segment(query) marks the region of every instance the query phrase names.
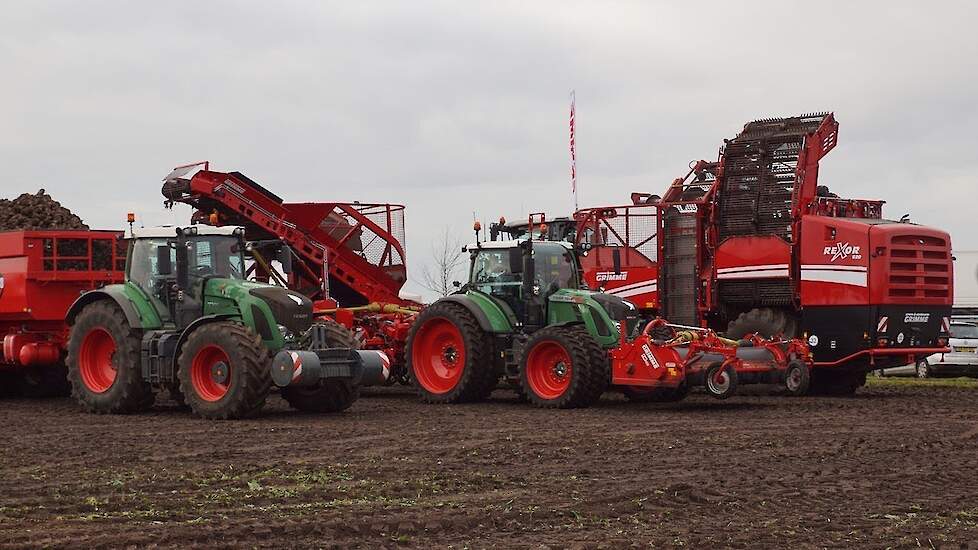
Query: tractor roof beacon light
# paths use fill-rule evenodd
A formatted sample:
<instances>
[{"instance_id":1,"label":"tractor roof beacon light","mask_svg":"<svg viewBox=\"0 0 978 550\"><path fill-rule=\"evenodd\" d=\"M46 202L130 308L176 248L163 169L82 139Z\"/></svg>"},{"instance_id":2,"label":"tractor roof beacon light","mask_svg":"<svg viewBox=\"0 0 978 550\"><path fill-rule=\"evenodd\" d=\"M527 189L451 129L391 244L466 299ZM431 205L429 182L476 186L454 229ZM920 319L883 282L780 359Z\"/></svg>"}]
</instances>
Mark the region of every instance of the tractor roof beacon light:
<instances>
[{"instance_id":1,"label":"tractor roof beacon light","mask_svg":"<svg viewBox=\"0 0 978 550\"><path fill-rule=\"evenodd\" d=\"M473 229L475 233L477 246L478 245L480 244L480 234L482 227L480 222L476 220L473 224Z\"/></svg>"},{"instance_id":2,"label":"tractor roof beacon light","mask_svg":"<svg viewBox=\"0 0 978 550\"><path fill-rule=\"evenodd\" d=\"M133 227L136 220L135 214L133 212L129 212L128 214L127 212L127 222L129 225L130 231L130 235L132 235L133 231Z\"/></svg>"}]
</instances>

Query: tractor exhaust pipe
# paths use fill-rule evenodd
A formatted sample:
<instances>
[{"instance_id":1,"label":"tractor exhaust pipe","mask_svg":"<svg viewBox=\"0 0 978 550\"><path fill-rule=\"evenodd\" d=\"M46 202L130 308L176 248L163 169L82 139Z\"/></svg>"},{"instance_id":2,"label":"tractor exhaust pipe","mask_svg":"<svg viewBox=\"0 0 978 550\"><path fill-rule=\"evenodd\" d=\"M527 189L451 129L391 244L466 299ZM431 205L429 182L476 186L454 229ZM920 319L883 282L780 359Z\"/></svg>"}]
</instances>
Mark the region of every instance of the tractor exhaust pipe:
<instances>
[{"instance_id":1,"label":"tractor exhaust pipe","mask_svg":"<svg viewBox=\"0 0 978 550\"><path fill-rule=\"evenodd\" d=\"M384 352L372 350L353 350L346 347L312 351L304 350L282 350L274 357L271 371L273 383L279 387L304 387L315 386L327 379L339 378L347 379L355 386L365 386L382 385L386 382L390 372L390 360Z\"/></svg>"}]
</instances>

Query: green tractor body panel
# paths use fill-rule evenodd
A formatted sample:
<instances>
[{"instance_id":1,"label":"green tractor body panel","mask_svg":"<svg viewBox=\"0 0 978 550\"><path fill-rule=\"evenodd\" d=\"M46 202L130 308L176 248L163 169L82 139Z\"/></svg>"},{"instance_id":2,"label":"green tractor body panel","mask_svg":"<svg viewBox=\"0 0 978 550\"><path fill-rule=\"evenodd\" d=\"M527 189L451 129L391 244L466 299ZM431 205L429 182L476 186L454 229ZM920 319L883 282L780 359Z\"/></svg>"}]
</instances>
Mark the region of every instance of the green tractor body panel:
<instances>
[{"instance_id":1,"label":"green tractor body panel","mask_svg":"<svg viewBox=\"0 0 978 550\"><path fill-rule=\"evenodd\" d=\"M515 319L510 319L506 312L490 297L482 293L474 291L465 293L464 298L481 310L485 316L488 326L482 327L492 333L509 333L513 331L513 327L515 323Z\"/></svg>"},{"instance_id":2,"label":"green tractor body panel","mask_svg":"<svg viewBox=\"0 0 978 550\"><path fill-rule=\"evenodd\" d=\"M254 294L253 290L268 292L273 288L268 285L249 281L232 279L209 279L205 285L203 311L203 316L220 316L226 319L230 318L238 320L259 334L268 350L274 353L285 347L285 339L278 325L285 325L288 321L278 319L271 307L268 300Z\"/></svg>"},{"instance_id":3,"label":"green tractor body panel","mask_svg":"<svg viewBox=\"0 0 978 550\"><path fill-rule=\"evenodd\" d=\"M137 311L140 321L140 328L147 330L155 330L164 328L164 323L159 312L142 290L130 280L125 283L120 285L113 285L121 288L121 292Z\"/></svg>"},{"instance_id":4,"label":"green tractor body panel","mask_svg":"<svg viewBox=\"0 0 978 550\"><path fill-rule=\"evenodd\" d=\"M602 347L611 348L617 345L620 337L619 330L614 322L604 308L591 297L596 293L586 290L561 289L553 294L548 298L547 317L547 325L557 325L583 322L586 329Z\"/></svg>"}]
</instances>

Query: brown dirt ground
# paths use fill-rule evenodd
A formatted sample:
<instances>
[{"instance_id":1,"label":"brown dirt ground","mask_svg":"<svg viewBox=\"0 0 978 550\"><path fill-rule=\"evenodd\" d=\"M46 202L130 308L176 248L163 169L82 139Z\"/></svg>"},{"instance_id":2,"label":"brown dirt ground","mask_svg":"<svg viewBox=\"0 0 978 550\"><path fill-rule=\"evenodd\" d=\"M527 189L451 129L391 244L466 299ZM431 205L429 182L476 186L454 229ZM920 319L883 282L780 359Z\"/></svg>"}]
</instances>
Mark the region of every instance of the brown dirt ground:
<instances>
[{"instance_id":1,"label":"brown dirt ground","mask_svg":"<svg viewBox=\"0 0 978 550\"><path fill-rule=\"evenodd\" d=\"M978 535L978 389L912 385L863 388L855 398L798 398L742 395L721 403L696 394L683 403L634 405L610 395L596 408L571 411L543 411L514 403L512 395L500 390L490 403L460 406L425 406L401 390L381 390L341 415L304 415L289 411L277 396L262 417L253 421L207 422L164 404L151 413L129 416L83 415L71 401L0 401L0 547L48 546L309 547L608 547L913 547L974 548Z\"/></svg>"}]
</instances>

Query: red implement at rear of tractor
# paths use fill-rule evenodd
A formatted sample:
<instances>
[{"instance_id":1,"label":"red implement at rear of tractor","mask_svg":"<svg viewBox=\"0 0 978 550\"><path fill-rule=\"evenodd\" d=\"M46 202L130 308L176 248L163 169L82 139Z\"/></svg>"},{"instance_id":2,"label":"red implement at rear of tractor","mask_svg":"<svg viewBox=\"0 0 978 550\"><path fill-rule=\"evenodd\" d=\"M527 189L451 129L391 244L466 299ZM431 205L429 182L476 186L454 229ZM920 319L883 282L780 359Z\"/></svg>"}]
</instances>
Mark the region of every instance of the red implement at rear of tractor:
<instances>
[{"instance_id":1,"label":"red implement at rear of tractor","mask_svg":"<svg viewBox=\"0 0 978 550\"><path fill-rule=\"evenodd\" d=\"M790 395L803 395L808 389L812 360L809 348L802 340L777 338L768 339L752 333L738 342L720 337L713 330L670 324L660 317L647 322L637 337L630 339L623 334L619 346L610 352L613 385L621 388L630 399L645 400L681 399L693 387L701 385L714 397L723 399L735 394L738 384L771 384L783 386Z\"/></svg>"},{"instance_id":2,"label":"red implement at rear of tractor","mask_svg":"<svg viewBox=\"0 0 978 550\"><path fill-rule=\"evenodd\" d=\"M331 202L289 203L241 173L211 171L207 162L178 167L165 179L162 191L169 205L177 202L188 204L195 209L193 221L217 226L232 225L244 227L248 239L254 243L252 253L256 261L249 267L249 275L263 282L276 282L309 296L314 301L316 314L333 318L354 332L362 348L382 350L393 360L390 380L404 381L404 347L410 325L422 304L410 297L402 297L401 290L407 279L404 242L404 209L403 205ZM276 258L282 262L277 268L274 262Z\"/></svg>"},{"instance_id":3,"label":"red implement at rear of tractor","mask_svg":"<svg viewBox=\"0 0 978 550\"><path fill-rule=\"evenodd\" d=\"M27 396L46 396L66 394L68 390L63 362L69 327L65 322L66 311L82 292L123 281L126 252L121 232L77 230L30 230L0 232L0 338L2 345L0 352L0 392L7 393L12 390Z\"/></svg>"}]
</instances>

